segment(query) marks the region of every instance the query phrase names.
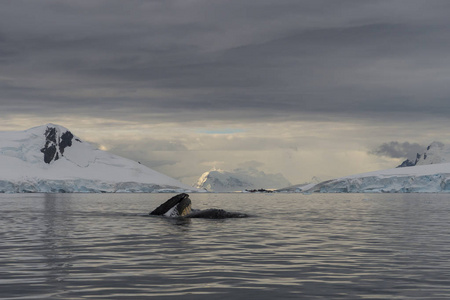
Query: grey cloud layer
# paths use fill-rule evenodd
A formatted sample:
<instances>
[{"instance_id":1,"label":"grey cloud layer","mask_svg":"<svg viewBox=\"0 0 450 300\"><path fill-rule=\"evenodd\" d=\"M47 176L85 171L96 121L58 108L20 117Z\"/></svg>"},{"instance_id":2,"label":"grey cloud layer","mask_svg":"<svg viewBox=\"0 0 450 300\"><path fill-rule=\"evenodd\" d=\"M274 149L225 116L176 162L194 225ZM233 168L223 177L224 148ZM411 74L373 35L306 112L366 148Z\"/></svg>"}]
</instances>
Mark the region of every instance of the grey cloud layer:
<instances>
[{"instance_id":1,"label":"grey cloud layer","mask_svg":"<svg viewBox=\"0 0 450 300\"><path fill-rule=\"evenodd\" d=\"M203 118L227 119L302 118L307 114L336 115L358 118L376 117L396 119L413 114L445 117L450 111L450 86L447 81L450 75L450 19L450 3L446 1L385 1L381 0L361 1L282 1L255 0L251 1L133 1L14 1L0 2L0 96L1 114L19 113L29 110L39 113L83 113L96 116L112 115L119 118L128 115L138 118L154 113L173 114L180 121Z\"/></svg>"}]
</instances>

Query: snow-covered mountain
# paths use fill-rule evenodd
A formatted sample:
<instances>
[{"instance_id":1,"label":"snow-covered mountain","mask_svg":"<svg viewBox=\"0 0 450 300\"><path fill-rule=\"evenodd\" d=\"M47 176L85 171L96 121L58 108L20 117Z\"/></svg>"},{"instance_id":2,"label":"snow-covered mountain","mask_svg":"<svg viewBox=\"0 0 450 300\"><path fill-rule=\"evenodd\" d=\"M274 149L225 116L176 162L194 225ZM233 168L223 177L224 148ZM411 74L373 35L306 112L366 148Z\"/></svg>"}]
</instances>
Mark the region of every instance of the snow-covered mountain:
<instances>
[{"instance_id":1,"label":"snow-covered mountain","mask_svg":"<svg viewBox=\"0 0 450 300\"><path fill-rule=\"evenodd\" d=\"M410 192L419 193L427 193L450 192L450 163L442 163L440 164L433 164L413 166L405 168L397 168L372 172L348 176L319 183L317 185L300 190L302 192L342 193L374 193L378 192L401 193L406 193Z\"/></svg>"},{"instance_id":2,"label":"snow-covered mountain","mask_svg":"<svg viewBox=\"0 0 450 300\"><path fill-rule=\"evenodd\" d=\"M425 165L432 164L446 163L450 162L450 147L443 144L439 142L434 142L429 145L424 153L417 153L416 158L414 161L408 159L403 162L397 167L405 167Z\"/></svg>"},{"instance_id":3,"label":"snow-covered mountain","mask_svg":"<svg viewBox=\"0 0 450 300\"><path fill-rule=\"evenodd\" d=\"M137 162L103 151L96 149L90 144L82 140L60 125L48 124L23 131L13 132L0 132L0 192L12 193L27 192L136 192L191 191L195 189L167 176L157 172Z\"/></svg>"},{"instance_id":4,"label":"snow-covered mountain","mask_svg":"<svg viewBox=\"0 0 450 300\"><path fill-rule=\"evenodd\" d=\"M418 153L415 161L406 160L396 168L348 176L318 183L319 184L298 185L278 190L282 192L304 192L308 193L312 192L331 193L374 193L378 192L395 193L406 193L410 192L421 193L429 193L450 192L450 148L439 142L434 142L429 145L423 154Z\"/></svg>"},{"instance_id":5,"label":"snow-covered mountain","mask_svg":"<svg viewBox=\"0 0 450 300\"><path fill-rule=\"evenodd\" d=\"M206 189L207 191L222 192L230 192L257 189L276 189L290 185L289 181L280 174L267 174L261 171L254 169L236 169L232 171L227 171L212 169L212 170L204 173L199 179L195 186L200 189Z\"/></svg>"}]
</instances>

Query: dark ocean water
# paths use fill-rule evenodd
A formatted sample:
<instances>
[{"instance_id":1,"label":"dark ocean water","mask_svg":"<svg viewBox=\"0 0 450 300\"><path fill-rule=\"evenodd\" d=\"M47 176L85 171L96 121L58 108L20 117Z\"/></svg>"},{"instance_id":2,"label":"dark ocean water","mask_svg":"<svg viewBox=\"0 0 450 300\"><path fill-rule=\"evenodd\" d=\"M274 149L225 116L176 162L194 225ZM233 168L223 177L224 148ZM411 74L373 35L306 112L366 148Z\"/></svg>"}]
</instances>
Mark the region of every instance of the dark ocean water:
<instances>
[{"instance_id":1,"label":"dark ocean water","mask_svg":"<svg viewBox=\"0 0 450 300\"><path fill-rule=\"evenodd\" d=\"M190 194L194 209L218 208L250 214L254 217L240 219L210 220L201 219L181 220L147 216L148 212L173 195L167 194L26 194L12 195L2 194L0 198L0 299L172 299L450 299L450 195L391 194Z\"/></svg>"}]
</instances>

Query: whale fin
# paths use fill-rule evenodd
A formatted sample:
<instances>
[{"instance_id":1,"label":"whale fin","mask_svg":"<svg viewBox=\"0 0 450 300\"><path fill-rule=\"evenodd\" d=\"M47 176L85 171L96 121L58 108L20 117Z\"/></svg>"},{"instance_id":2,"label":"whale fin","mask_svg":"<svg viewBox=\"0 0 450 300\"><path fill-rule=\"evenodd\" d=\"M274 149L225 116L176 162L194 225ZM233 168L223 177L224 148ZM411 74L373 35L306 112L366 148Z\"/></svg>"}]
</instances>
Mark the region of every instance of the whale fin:
<instances>
[{"instance_id":1,"label":"whale fin","mask_svg":"<svg viewBox=\"0 0 450 300\"><path fill-rule=\"evenodd\" d=\"M150 213L150 215L162 215L170 217L181 217L186 215L191 212L191 201L188 194L182 193L171 198L162 204Z\"/></svg>"}]
</instances>

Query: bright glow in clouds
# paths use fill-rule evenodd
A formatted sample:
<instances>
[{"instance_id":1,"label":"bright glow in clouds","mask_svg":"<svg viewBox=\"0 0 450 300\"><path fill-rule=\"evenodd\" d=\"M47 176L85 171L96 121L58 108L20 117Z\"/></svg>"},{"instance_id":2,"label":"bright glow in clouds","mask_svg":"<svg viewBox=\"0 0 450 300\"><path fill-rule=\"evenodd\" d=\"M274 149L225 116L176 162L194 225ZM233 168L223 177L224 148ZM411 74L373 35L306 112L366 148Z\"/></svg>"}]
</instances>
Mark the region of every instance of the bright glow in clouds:
<instances>
[{"instance_id":1,"label":"bright glow in clouds","mask_svg":"<svg viewBox=\"0 0 450 300\"><path fill-rule=\"evenodd\" d=\"M359 173L395 167L402 159L377 156L369 153L377 146L396 137L391 125L387 124L342 122L318 122L308 121L302 122L258 123L232 124L246 130L231 129L224 133L222 128L234 128L223 122L210 122L204 131L200 122L193 122L180 124L172 123L143 123L93 118L77 119L65 117L48 119L22 115L8 119L1 130L22 130L49 122L65 126L83 139L96 144L99 148L140 162L147 166L192 186L203 173L213 168L228 170L251 167L269 173L281 173L293 184L308 182L314 175L324 180ZM415 140L427 144L436 139L445 142L449 137L441 123L437 121L433 124L417 122L414 126L407 123L395 125L396 130L401 130L404 134L404 140ZM420 135L420 127L425 134Z\"/></svg>"}]
</instances>

